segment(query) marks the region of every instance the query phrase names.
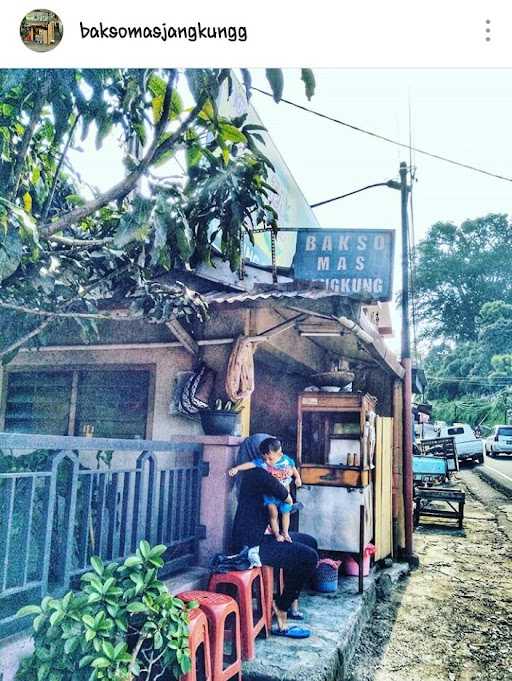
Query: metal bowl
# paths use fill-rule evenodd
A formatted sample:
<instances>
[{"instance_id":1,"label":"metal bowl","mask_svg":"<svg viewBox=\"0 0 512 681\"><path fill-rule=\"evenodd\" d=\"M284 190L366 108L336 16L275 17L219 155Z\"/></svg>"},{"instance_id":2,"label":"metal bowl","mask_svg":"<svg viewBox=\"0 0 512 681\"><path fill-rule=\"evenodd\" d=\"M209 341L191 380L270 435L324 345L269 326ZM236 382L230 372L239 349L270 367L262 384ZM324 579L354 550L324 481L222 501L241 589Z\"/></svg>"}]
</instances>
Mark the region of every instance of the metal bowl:
<instances>
[{"instance_id":1,"label":"metal bowl","mask_svg":"<svg viewBox=\"0 0 512 681\"><path fill-rule=\"evenodd\" d=\"M314 374L311 378L315 385L320 387L325 386L333 386L343 388L350 384L355 379L355 372L348 370L340 370L342 371L325 372Z\"/></svg>"}]
</instances>

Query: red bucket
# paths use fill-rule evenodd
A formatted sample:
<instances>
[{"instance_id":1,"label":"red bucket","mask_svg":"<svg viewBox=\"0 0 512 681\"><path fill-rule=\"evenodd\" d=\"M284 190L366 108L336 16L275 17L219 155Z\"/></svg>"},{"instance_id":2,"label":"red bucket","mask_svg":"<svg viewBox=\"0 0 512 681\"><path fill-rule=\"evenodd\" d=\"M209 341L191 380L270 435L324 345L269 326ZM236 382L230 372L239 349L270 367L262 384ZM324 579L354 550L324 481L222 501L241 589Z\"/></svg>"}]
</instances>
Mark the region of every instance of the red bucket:
<instances>
[{"instance_id":1,"label":"red bucket","mask_svg":"<svg viewBox=\"0 0 512 681\"><path fill-rule=\"evenodd\" d=\"M354 559L350 554L343 557L343 574L347 576L352 576L359 577L359 566L358 561ZM375 554L376 549L373 544L369 544L364 548L363 561L363 576L368 576L370 569L370 557Z\"/></svg>"}]
</instances>

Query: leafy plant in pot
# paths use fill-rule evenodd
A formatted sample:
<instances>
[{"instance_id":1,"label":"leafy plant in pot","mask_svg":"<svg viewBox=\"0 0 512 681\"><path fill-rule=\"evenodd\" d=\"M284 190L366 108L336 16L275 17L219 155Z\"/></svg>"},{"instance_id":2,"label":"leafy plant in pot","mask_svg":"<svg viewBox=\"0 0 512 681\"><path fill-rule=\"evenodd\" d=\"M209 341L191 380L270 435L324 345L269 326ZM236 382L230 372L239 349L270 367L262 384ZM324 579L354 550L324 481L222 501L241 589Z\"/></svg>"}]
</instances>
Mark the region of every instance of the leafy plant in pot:
<instances>
[{"instance_id":1,"label":"leafy plant in pot","mask_svg":"<svg viewBox=\"0 0 512 681\"><path fill-rule=\"evenodd\" d=\"M142 541L136 553L120 564L104 564L98 556L91 558L92 570L81 577L82 589L68 592L63 598L44 597L40 605L25 606L18 613L19 617L35 615L33 623L34 653L22 661L15 677L17 681L149 681L177 679L192 668L188 644L188 610L198 604L193 602L188 604L171 595L157 576L157 571L163 564L162 555L167 549L162 545L151 548L147 541Z\"/></svg>"},{"instance_id":2,"label":"leafy plant in pot","mask_svg":"<svg viewBox=\"0 0 512 681\"><path fill-rule=\"evenodd\" d=\"M236 402L228 401L224 403L219 399L217 399L213 409L204 409L200 411L200 416L203 429L206 435L237 435L240 431L240 414L243 404L242 400Z\"/></svg>"}]
</instances>

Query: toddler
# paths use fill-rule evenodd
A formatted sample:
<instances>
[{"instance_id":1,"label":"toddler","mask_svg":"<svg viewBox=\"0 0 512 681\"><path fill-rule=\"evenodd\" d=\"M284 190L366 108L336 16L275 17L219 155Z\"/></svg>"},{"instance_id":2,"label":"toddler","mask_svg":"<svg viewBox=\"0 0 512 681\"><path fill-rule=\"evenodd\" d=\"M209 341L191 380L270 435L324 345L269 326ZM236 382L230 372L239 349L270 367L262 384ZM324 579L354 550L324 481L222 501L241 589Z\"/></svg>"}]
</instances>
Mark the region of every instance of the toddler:
<instances>
[{"instance_id":1,"label":"toddler","mask_svg":"<svg viewBox=\"0 0 512 681\"><path fill-rule=\"evenodd\" d=\"M257 458L252 462L243 463L230 469L228 473L232 477L237 475L239 471L249 470L253 468L260 467L267 471L289 490L293 478L298 489L302 484L299 473L292 459L283 454L280 441L274 438L267 438L260 445L261 458ZM280 542L286 541L291 542L289 532L291 504L272 497L264 496L264 502L268 509L271 529L276 540ZM280 531L278 515L281 511L282 528Z\"/></svg>"}]
</instances>

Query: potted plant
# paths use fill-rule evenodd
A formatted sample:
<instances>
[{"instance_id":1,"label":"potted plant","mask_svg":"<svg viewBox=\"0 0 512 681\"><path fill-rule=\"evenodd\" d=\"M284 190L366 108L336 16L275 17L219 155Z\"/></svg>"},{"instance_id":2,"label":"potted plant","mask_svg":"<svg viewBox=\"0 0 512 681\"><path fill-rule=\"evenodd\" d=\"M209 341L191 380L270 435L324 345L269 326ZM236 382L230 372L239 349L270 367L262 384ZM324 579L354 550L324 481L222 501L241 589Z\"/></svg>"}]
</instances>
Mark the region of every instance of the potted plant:
<instances>
[{"instance_id":1,"label":"potted plant","mask_svg":"<svg viewBox=\"0 0 512 681\"><path fill-rule=\"evenodd\" d=\"M219 399L217 399L212 409L201 409L200 416L203 429L206 435L238 435L240 432L240 414L243 402L241 400L237 402L228 401L224 403Z\"/></svg>"},{"instance_id":2,"label":"potted plant","mask_svg":"<svg viewBox=\"0 0 512 681\"><path fill-rule=\"evenodd\" d=\"M80 589L68 592L63 598L44 597L40 604L26 606L17 613L19 617L35 616L33 623L34 652L22 661L16 675L16 681L155 681L163 677L177 681L192 668L188 640L189 609L198 606L196 602L186 603L171 595L163 582L158 579L157 572L164 564L163 556L167 546L161 545L152 548L147 541L141 541L137 552L122 563L104 563L98 556L90 559L92 570L82 575Z\"/></svg>"}]
</instances>

